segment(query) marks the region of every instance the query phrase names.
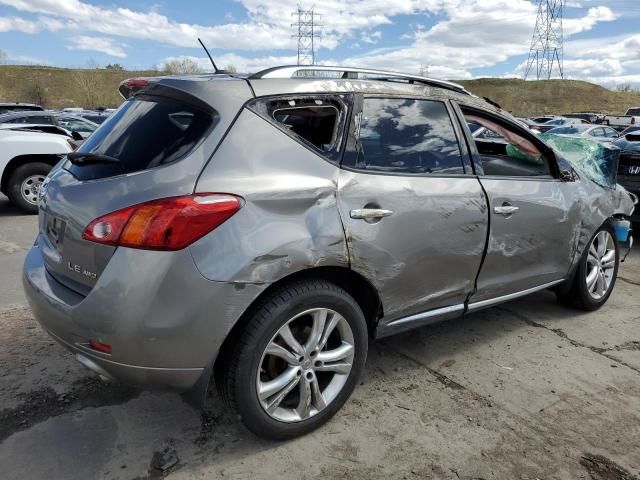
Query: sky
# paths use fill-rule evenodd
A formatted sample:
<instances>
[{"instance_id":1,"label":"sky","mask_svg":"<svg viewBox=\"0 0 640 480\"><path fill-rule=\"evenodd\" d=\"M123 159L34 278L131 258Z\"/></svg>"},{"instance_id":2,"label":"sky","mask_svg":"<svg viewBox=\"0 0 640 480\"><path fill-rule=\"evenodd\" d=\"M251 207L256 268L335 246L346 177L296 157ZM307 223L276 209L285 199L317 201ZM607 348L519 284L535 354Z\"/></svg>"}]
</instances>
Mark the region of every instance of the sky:
<instances>
[{"instance_id":1,"label":"sky","mask_svg":"<svg viewBox=\"0 0 640 480\"><path fill-rule=\"evenodd\" d=\"M78 67L117 63L128 69L160 68L170 58L193 57L205 70L211 67L196 39L202 37L220 68L232 65L240 72L253 72L270 66L296 63L297 41L292 35L293 12L300 6L315 9L319 17L321 38L317 41L316 56L319 63L390 69L448 79L466 79L482 77L522 77L525 68L537 12L537 1L525 0L317 0L313 3L300 0L57 0L0 0L0 49L6 53L5 63L44 64L65 67ZM629 84L640 88L640 0L565 0L564 19L564 65L566 77L585 80L611 87Z\"/></svg>"}]
</instances>

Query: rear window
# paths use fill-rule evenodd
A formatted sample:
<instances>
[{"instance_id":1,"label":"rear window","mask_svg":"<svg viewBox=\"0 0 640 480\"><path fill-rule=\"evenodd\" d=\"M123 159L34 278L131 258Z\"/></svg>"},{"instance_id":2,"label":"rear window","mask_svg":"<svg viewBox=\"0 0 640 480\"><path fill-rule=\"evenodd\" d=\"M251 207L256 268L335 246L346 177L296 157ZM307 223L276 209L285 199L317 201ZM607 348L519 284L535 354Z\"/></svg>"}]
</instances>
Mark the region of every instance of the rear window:
<instances>
[{"instance_id":1,"label":"rear window","mask_svg":"<svg viewBox=\"0 0 640 480\"><path fill-rule=\"evenodd\" d=\"M185 103L158 97L142 96L132 98L126 102L101 125L81 146L77 151L102 155L118 159L118 163L89 163L78 165L69 163L68 170L81 181L131 173L172 163L182 158L200 143L214 125L214 113L205 112Z\"/></svg>"}]
</instances>

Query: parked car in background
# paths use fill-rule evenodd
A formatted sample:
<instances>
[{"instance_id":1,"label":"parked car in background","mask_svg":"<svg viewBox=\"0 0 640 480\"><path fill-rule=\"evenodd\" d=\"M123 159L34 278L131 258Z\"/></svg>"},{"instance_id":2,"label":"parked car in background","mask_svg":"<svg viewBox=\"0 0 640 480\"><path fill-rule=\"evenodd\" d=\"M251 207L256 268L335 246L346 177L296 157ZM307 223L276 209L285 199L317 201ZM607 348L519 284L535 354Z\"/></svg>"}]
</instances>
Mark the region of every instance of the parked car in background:
<instances>
[{"instance_id":1,"label":"parked car in background","mask_svg":"<svg viewBox=\"0 0 640 480\"><path fill-rule=\"evenodd\" d=\"M621 149L618 167L618 182L629 191L640 197L640 131L630 133L626 134L612 144ZM640 211L635 211L631 219L635 224L640 224Z\"/></svg>"},{"instance_id":2,"label":"parked car in background","mask_svg":"<svg viewBox=\"0 0 640 480\"><path fill-rule=\"evenodd\" d=\"M5 123L0 125L0 130L25 131L56 134L65 136L73 140L73 146L74 144L76 149L85 139L78 133L69 131L62 127L55 125L25 124L17 124Z\"/></svg>"},{"instance_id":3,"label":"parked car in background","mask_svg":"<svg viewBox=\"0 0 640 480\"><path fill-rule=\"evenodd\" d=\"M556 117L552 115L544 115L546 116L528 117L528 121L529 120L535 124L543 124L550 120L551 120Z\"/></svg>"},{"instance_id":4,"label":"parked car in background","mask_svg":"<svg viewBox=\"0 0 640 480\"><path fill-rule=\"evenodd\" d=\"M20 128L5 127L0 129L0 191L8 197L11 203L25 213L35 214L38 210L38 202L40 189L48 173L64 154L74 151L77 147L77 142L64 132L52 133L44 133L38 130L38 126L32 127L26 125ZM61 127L51 125L50 127L57 129Z\"/></svg>"},{"instance_id":5,"label":"parked car in background","mask_svg":"<svg viewBox=\"0 0 640 480\"><path fill-rule=\"evenodd\" d=\"M84 118L95 123L99 125L103 123L115 110L111 109L105 109L101 110L94 110L96 111L88 110L84 110L75 114L78 116Z\"/></svg>"},{"instance_id":6,"label":"parked car in background","mask_svg":"<svg viewBox=\"0 0 640 480\"><path fill-rule=\"evenodd\" d=\"M15 102L17 103L4 102L0 102L0 114L16 111L42 111L45 109L41 106L36 104L27 103L23 103Z\"/></svg>"},{"instance_id":7,"label":"parked car in background","mask_svg":"<svg viewBox=\"0 0 640 480\"><path fill-rule=\"evenodd\" d=\"M635 132L640 131L640 125L635 125L637 126L632 126L628 127L621 132L620 133L620 137L623 137L628 134L631 133Z\"/></svg>"},{"instance_id":8,"label":"parked car in background","mask_svg":"<svg viewBox=\"0 0 640 480\"><path fill-rule=\"evenodd\" d=\"M348 399L363 373L370 337L382 337L441 320L447 320L541 290L554 288L560 301L588 311L602 307L614 288L621 250L614 229L633 209L632 197L620 186L604 187L589 179L510 115L450 82L390 72L314 65L272 68L245 78L223 74L170 78L138 78L122 83L120 90L128 100L98 131L51 172L40 201L39 236L25 259L23 280L27 297L37 321L85 366L100 375L140 386L172 388L201 405L213 377L230 407L253 433L282 440L308 433L330 419ZM476 124L507 140L503 143L474 138L467 124Z\"/></svg>"},{"instance_id":9,"label":"parked car in background","mask_svg":"<svg viewBox=\"0 0 640 480\"><path fill-rule=\"evenodd\" d=\"M582 119L592 124L601 124L606 114L602 114L593 112L576 112L574 113L569 113L562 116L568 118L573 118Z\"/></svg>"},{"instance_id":10,"label":"parked car in background","mask_svg":"<svg viewBox=\"0 0 640 480\"><path fill-rule=\"evenodd\" d=\"M624 116L620 116L606 115L602 122L605 124L611 126L619 130L622 130L630 126L636 125L640 125L640 107L633 107L628 109Z\"/></svg>"},{"instance_id":11,"label":"parked car in background","mask_svg":"<svg viewBox=\"0 0 640 480\"><path fill-rule=\"evenodd\" d=\"M43 124L57 125L70 131L79 133L84 138L86 138L97 129L99 125L89 120L73 114L55 111L23 111L19 112L13 112L0 115L0 124L5 123Z\"/></svg>"},{"instance_id":12,"label":"parked car in background","mask_svg":"<svg viewBox=\"0 0 640 480\"><path fill-rule=\"evenodd\" d=\"M541 133L547 132L547 131L560 126L589 124L586 120L580 119L561 117L554 117L554 118L545 122L541 124L536 124L530 127L535 130Z\"/></svg>"},{"instance_id":13,"label":"parked car in background","mask_svg":"<svg viewBox=\"0 0 640 480\"><path fill-rule=\"evenodd\" d=\"M602 142L611 142L619 138L619 134L614 128L598 125L570 125L566 126L556 127L547 131L546 133L551 134L590 138Z\"/></svg>"}]
</instances>

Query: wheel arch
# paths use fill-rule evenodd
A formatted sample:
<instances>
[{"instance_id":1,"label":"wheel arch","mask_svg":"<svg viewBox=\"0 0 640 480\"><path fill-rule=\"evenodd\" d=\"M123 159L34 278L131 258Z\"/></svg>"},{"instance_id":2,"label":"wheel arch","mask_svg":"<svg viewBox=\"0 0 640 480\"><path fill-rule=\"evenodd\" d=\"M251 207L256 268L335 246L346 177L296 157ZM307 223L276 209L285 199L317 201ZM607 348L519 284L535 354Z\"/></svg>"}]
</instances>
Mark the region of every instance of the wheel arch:
<instances>
[{"instance_id":1,"label":"wheel arch","mask_svg":"<svg viewBox=\"0 0 640 480\"><path fill-rule=\"evenodd\" d=\"M52 167L56 165L61 158L55 154L26 154L24 155L20 155L13 158L7 163L2 173L2 177L0 180L0 192L6 193L8 186L9 179L14 171L19 167L31 163L44 163L52 166Z\"/></svg>"},{"instance_id":2,"label":"wheel arch","mask_svg":"<svg viewBox=\"0 0 640 480\"><path fill-rule=\"evenodd\" d=\"M364 314L370 336L374 335L378 320L382 318L383 306L379 294L373 285L361 275L347 267L316 267L293 273L273 283L260 294L250 305L231 329L222 344L213 366L213 374L217 381L234 344L250 320L255 309L271 294L282 287L301 280L320 279L333 283L342 288L354 297Z\"/></svg>"}]
</instances>

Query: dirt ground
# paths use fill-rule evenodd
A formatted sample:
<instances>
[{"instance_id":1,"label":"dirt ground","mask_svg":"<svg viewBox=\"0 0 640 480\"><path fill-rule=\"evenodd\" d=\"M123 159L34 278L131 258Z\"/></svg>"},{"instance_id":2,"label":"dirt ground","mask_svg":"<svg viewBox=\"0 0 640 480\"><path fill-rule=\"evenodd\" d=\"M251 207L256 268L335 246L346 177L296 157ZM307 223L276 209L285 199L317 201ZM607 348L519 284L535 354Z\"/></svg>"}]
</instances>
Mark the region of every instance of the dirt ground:
<instances>
[{"instance_id":1,"label":"dirt ground","mask_svg":"<svg viewBox=\"0 0 640 480\"><path fill-rule=\"evenodd\" d=\"M122 385L101 383L42 331L32 317L20 289L20 263L35 234L35 218L19 216L0 197L0 462L2 479L136 479L145 478L316 479L551 479L640 480L640 250L636 250L622 267L616 288L608 304L598 312L586 314L559 306L549 291L452 321L372 343L363 381L345 407L325 427L301 439L278 443L257 439L242 428L214 394L203 413L190 408L178 395L138 391Z\"/></svg>"}]
</instances>

